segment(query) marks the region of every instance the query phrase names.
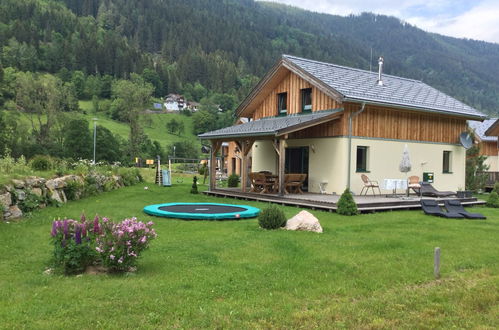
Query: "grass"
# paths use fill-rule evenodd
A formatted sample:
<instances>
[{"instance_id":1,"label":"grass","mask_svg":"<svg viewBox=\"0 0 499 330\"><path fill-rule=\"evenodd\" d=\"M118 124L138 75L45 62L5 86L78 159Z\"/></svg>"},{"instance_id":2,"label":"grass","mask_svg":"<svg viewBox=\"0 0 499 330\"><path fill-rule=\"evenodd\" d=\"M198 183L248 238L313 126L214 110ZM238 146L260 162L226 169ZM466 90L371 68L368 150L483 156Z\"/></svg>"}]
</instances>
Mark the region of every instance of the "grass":
<instances>
[{"instance_id":1,"label":"grass","mask_svg":"<svg viewBox=\"0 0 499 330\"><path fill-rule=\"evenodd\" d=\"M489 218L485 221L451 220L425 216L419 211L398 211L347 217L320 211L311 211L320 221L324 229L324 234L303 232L267 231L258 228L257 219L234 221L185 221L147 216L140 211L145 205L164 202L226 202L251 205L264 208L266 204L189 194L190 179L169 188L158 187L148 183L126 188L67 204L60 208L46 208L19 222L0 224L0 293L0 328L327 328L499 328L499 261L497 247L499 210L487 208L477 209ZM154 220L158 236L140 261L138 273L129 276L91 275L67 277L42 274L52 254L49 238L51 220L55 217L79 217L83 209L89 217L97 213L117 220L136 215L143 221ZM442 279L433 279L433 250L437 245L442 248ZM300 209L282 206L287 218L296 214Z\"/></svg>"},{"instance_id":2,"label":"grass","mask_svg":"<svg viewBox=\"0 0 499 330\"><path fill-rule=\"evenodd\" d=\"M148 135L151 140L156 140L164 147L183 140L189 140L194 141L200 145L196 136L192 133L193 129L192 118L184 115L171 113L173 114L146 114L142 115L142 125L146 134ZM82 116L88 120L92 129L93 129L93 125L92 118L98 118L98 125L102 125L110 130L114 133L120 135L123 139L128 139L130 130L128 125L111 119L107 117L102 113L94 114L93 111L92 101L79 101L80 108L86 112L86 114ZM184 134L180 136L168 133L166 129L166 123L173 118L184 123Z\"/></svg>"}]
</instances>

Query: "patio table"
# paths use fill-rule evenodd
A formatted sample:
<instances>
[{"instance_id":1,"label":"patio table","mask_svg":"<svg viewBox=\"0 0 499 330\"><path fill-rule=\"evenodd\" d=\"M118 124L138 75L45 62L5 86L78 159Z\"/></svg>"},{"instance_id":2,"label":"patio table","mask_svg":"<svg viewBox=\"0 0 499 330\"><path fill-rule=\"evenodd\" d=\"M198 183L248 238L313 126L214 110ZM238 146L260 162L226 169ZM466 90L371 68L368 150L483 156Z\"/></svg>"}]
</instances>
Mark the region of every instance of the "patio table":
<instances>
[{"instance_id":1,"label":"patio table","mask_svg":"<svg viewBox=\"0 0 499 330\"><path fill-rule=\"evenodd\" d=\"M405 179L384 179L383 184L383 188L388 190L391 189L393 193L393 195L396 195L396 190L399 189L407 189L407 180Z\"/></svg>"}]
</instances>

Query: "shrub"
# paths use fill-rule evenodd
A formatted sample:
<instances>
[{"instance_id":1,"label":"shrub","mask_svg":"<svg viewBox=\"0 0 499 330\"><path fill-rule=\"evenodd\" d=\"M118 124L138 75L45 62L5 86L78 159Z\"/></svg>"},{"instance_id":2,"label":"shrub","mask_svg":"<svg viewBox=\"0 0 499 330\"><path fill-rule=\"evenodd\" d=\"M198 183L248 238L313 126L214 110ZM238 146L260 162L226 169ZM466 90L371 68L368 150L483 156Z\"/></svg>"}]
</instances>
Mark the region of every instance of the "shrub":
<instances>
[{"instance_id":1,"label":"shrub","mask_svg":"<svg viewBox=\"0 0 499 330\"><path fill-rule=\"evenodd\" d=\"M134 185L142 181L143 180L138 169L136 168L120 168L118 172L118 174L122 177L123 183L125 186L129 186Z\"/></svg>"},{"instance_id":2,"label":"shrub","mask_svg":"<svg viewBox=\"0 0 499 330\"><path fill-rule=\"evenodd\" d=\"M20 200L18 195L16 193L14 196L16 200L18 200L17 204L23 213L28 213L34 210L39 208L40 204L44 203L45 199L42 197L35 194L30 191L26 191L25 194L24 199Z\"/></svg>"},{"instance_id":3,"label":"shrub","mask_svg":"<svg viewBox=\"0 0 499 330\"><path fill-rule=\"evenodd\" d=\"M145 224L136 220L136 218L126 219L117 224L110 222L107 218L103 218L101 230L102 234L96 238L96 250L99 254L103 265L114 271L127 271L132 267L134 267L141 252L149 247L149 242L157 236L155 232L152 228L153 222L149 222Z\"/></svg>"},{"instance_id":4,"label":"shrub","mask_svg":"<svg viewBox=\"0 0 499 330\"><path fill-rule=\"evenodd\" d=\"M359 213L355 202L351 193L348 188L347 188L341 196L338 202L337 207L337 213L348 216L355 215Z\"/></svg>"},{"instance_id":5,"label":"shrub","mask_svg":"<svg viewBox=\"0 0 499 330\"><path fill-rule=\"evenodd\" d=\"M192 194L198 194L197 179L197 178L195 175L193 178L193 182L190 192Z\"/></svg>"},{"instance_id":6,"label":"shrub","mask_svg":"<svg viewBox=\"0 0 499 330\"><path fill-rule=\"evenodd\" d=\"M55 267L62 270L67 275L80 273L84 271L86 267L95 261L97 254L93 248L92 231L91 224L85 221L84 215L83 215L80 223L74 220L69 219L53 221L52 226L51 234L54 247L53 263Z\"/></svg>"},{"instance_id":7,"label":"shrub","mask_svg":"<svg viewBox=\"0 0 499 330\"><path fill-rule=\"evenodd\" d=\"M495 192L499 194L499 182L495 182L492 192Z\"/></svg>"},{"instance_id":8,"label":"shrub","mask_svg":"<svg viewBox=\"0 0 499 330\"><path fill-rule=\"evenodd\" d=\"M284 226L286 222L286 218L283 211L275 205L271 205L265 209L259 214L258 219L259 226L265 229L277 229Z\"/></svg>"},{"instance_id":9,"label":"shrub","mask_svg":"<svg viewBox=\"0 0 499 330\"><path fill-rule=\"evenodd\" d=\"M238 187L239 180L239 176L236 174L231 174L228 178L228 187Z\"/></svg>"},{"instance_id":10,"label":"shrub","mask_svg":"<svg viewBox=\"0 0 499 330\"><path fill-rule=\"evenodd\" d=\"M53 163L52 159L48 156L44 155L37 155L32 158L30 162L30 165L33 170L40 171L47 171L52 169L53 167Z\"/></svg>"},{"instance_id":11,"label":"shrub","mask_svg":"<svg viewBox=\"0 0 499 330\"><path fill-rule=\"evenodd\" d=\"M63 189L67 199L70 200L76 200L80 199L84 192L84 185L78 181L74 180L75 181L69 181Z\"/></svg>"},{"instance_id":12,"label":"shrub","mask_svg":"<svg viewBox=\"0 0 499 330\"><path fill-rule=\"evenodd\" d=\"M489 207L495 208L499 208L499 196L497 192L493 191L490 195L487 201L486 205Z\"/></svg>"}]
</instances>

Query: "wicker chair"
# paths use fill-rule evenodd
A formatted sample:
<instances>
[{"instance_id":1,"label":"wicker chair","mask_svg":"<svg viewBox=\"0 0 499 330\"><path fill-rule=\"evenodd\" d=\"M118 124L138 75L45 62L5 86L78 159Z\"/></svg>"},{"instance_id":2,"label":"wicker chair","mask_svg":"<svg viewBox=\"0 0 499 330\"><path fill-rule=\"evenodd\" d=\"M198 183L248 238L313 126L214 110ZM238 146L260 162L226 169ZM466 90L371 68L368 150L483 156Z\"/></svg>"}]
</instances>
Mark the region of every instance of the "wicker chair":
<instances>
[{"instance_id":1,"label":"wicker chair","mask_svg":"<svg viewBox=\"0 0 499 330\"><path fill-rule=\"evenodd\" d=\"M421 190L421 187L420 180L419 176L410 176L408 179L408 189L412 189L415 193L419 195Z\"/></svg>"},{"instance_id":2,"label":"wicker chair","mask_svg":"<svg viewBox=\"0 0 499 330\"><path fill-rule=\"evenodd\" d=\"M381 195L381 191L380 190L378 181L373 181L368 178L367 175L363 174L362 173L361 178L364 184L364 186L361 191L360 196L364 191L365 188L365 195L367 195L369 188L371 188L373 193L374 196L375 194L375 190L373 189L377 188L379 193L379 195Z\"/></svg>"}]
</instances>

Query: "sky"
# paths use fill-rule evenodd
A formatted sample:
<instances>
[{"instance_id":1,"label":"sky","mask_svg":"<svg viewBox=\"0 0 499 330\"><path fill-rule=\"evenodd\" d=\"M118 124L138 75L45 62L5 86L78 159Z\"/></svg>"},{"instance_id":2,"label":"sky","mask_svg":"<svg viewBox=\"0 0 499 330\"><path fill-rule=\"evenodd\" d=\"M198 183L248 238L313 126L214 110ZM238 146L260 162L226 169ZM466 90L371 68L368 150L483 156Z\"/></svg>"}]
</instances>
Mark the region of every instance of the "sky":
<instances>
[{"instance_id":1,"label":"sky","mask_svg":"<svg viewBox=\"0 0 499 330\"><path fill-rule=\"evenodd\" d=\"M345 16L351 14L359 14L363 12L370 12L394 16L427 31L460 38L467 38L499 43L499 0L377 0L373 1L359 0L267 0L291 5L312 11Z\"/></svg>"}]
</instances>

